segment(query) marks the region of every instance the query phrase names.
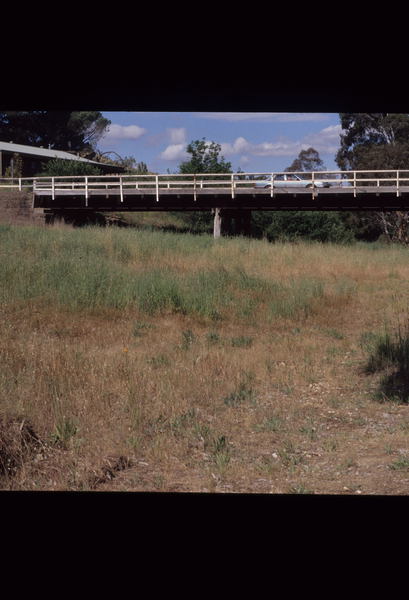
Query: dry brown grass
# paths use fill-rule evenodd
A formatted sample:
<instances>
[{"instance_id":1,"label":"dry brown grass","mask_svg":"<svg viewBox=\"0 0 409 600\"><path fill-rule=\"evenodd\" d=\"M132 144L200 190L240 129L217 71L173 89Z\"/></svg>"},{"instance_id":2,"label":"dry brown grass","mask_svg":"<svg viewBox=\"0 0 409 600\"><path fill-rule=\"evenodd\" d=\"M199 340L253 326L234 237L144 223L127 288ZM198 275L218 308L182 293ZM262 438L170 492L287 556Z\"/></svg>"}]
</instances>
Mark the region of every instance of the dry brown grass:
<instances>
[{"instance_id":1,"label":"dry brown grass","mask_svg":"<svg viewBox=\"0 0 409 600\"><path fill-rule=\"evenodd\" d=\"M276 244L226 240L199 254L169 251L164 258L159 248L142 259L132 255L127 266L132 270L146 269L163 259L172 273L192 273L217 265L229 265L266 280L288 281L309 278L323 282L325 294L312 299L308 312L301 311L288 317L273 314L266 320L266 307L260 303L255 313L231 314L217 321L191 314L166 312L150 315L137 308L121 310L111 308L77 311L38 298L5 303L1 307L0 336L0 407L1 413L0 448L18 443L4 423L28 422L39 446L32 452L20 453L13 472L0 474L1 488L17 490L83 490L363 494L405 494L409 493L408 446L409 424L408 406L374 399L380 375L363 375L362 368L367 357L362 344L362 334L381 330L385 321L393 322L407 313L409 266L407 251L391 247L375 250L360 245L347 247L313 244Z\"/></svg>"}]
</instances>

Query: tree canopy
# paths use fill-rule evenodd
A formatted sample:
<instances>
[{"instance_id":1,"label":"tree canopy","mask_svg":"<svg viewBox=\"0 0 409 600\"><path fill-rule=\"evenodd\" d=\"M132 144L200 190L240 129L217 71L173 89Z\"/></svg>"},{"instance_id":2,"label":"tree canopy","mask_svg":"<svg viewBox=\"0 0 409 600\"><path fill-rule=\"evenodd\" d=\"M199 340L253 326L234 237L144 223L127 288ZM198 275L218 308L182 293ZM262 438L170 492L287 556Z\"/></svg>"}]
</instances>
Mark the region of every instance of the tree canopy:
<instances>
[{"instance_id":1,"label":"tree canopy","mask_svg":"<svg viewBox=\"0 0 409 600\"><path fill-rule=\"evenodd\" d=\"M340 148L336 156L336 162L341 170L395 169L404 169L409 167L409 114L363 113L340 113L340 118L342 129Z\"/></svg>"},{"instance_id":2,"label":"tree canopy","mask_svg":"<svg viewBox=\"0 0 409 600\"><path fill-rule=\"evenodd\" d=\"M196 140L191 142L186 148L186 152L191 155L191 159L180 164L179 171L181 174L206 173L231 173L232 171L231 163L225 161L224 157L220 155L221 149L221 145L214 142L207 142L205 138L201 140Z\"/></svg>"},{"instance_id":3,"label":"tree canopy","mask_svg":"<svg viewBox=\"0 0 409 600\"><path fill-rule=\"evenodd\" d=\"M340 148L336 156L336 162L341 170L352 170L409 169L409 114L369 113L340 113L340 117L342 129ZM384 236L390 240L406 244L409 244L409 211L393 211L388 213L383 212L361 213L356 214L366 226L375 231L383 232Z\"/></svg>"},{"instance_id":4,"label":"tree canopy","mask_svg":"<svg viewBox=\"0 0 409 600\"><path fill-rule=\"evenodd\" d=\"M58 111L48 110L46 111L6 111L0 112L0 139L4 141L37 146L42 146L60 150L78 152L87 157L91 158L95 152L97 143L111 122L98 111Z\"/></svg>"},{"instance_id":5,"label":"tree canopy","mask_svg":"<svg viewBox=\"0 0 409 600\"><path fill-rule=\"evenodd\" d=\"M325 166L318 153L314 148L311 147L305 150L301 150L297 158L293 162L290 166L285 169L286 172L309 172L316 171L325 170Z\"/></svg>"}]
</instances>

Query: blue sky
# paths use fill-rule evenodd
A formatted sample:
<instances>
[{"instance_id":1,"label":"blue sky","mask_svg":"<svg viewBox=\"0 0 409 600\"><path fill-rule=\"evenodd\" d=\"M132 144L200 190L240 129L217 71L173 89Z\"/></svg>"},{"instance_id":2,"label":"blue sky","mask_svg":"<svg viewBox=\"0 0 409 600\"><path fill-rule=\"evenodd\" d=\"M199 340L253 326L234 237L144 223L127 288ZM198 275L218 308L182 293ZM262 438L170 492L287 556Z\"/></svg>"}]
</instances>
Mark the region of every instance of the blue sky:
<instances>
[{"instance_id":1,"label":"blue sky","mask_svg":"<svg viewBox=\"0 0 409 600\"><path fill-rule=\"evenodd\" d=\"M99 150L103 152L114 151L122 157L134 157L137 162L144 161L149 170L158 173L176 173L181 162L189 158L186 152L186 146L193 140L205 138L208 142L215 141L223 147L221 153L232 165L232 171L259 172L282 171L291 164L301 150L311 146L316 149L328 170L338 170L334 158L339 145L339 137L341 130L339 115L335 113L284 113L152 112L102 112L103 116L112 121L108 131L98 144Z\"/></svg>"}]
</instances>

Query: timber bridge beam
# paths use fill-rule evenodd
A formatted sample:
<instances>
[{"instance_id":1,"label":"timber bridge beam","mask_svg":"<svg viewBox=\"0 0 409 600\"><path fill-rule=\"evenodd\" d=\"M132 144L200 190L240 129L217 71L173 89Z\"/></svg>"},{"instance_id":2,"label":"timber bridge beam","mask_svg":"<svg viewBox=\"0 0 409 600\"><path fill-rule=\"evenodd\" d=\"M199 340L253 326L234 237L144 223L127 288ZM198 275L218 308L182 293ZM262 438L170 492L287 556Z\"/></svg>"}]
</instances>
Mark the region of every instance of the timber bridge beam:
<instances>
[{"instance_id":1,"label":"timber bridge beam","mask_svg":"<svg viewBox=\"0 0 409 600\"><path fill-rule=\"evenodd\" d=\"M409 170L379 170L375 171L344 171L249 173L159 174L133 175L75 176L0 179L0 189L11 188L33 192L33 208L41 208L56 214L73 212L178 211L214 211L214 237L220 236L222 215L238 214L245 223L252 210L314 210L382 211L409 210Z\"/></svg>"}]
</instances>

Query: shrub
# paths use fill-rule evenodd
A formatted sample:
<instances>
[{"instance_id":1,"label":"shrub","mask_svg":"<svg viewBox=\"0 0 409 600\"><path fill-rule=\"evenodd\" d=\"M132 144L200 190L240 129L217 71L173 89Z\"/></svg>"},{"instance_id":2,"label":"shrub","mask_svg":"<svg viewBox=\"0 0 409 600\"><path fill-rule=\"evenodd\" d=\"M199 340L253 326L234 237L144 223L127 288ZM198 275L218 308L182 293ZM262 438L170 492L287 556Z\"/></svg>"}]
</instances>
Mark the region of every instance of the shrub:
<instances>
[{"instance_id":1,"label":"shrub","mask_svg":"<svg viewBox=\"0 0 409 600\"><path fill-rule=\"evenodd\" d=\"M347 243L354 241L354 235L352 230L337 212L284 211L270 212L261 211L252 215L252 229L254 234L259 237L264 236L270 241L294 241L300 239L325 242Z\"/></svg>"},{"instance_id":2,"label":"shrub","mask_svg":"<svg viewBox=\"0 0 409 600\"><path fill-rule=\"evenodd\" d=\"M57 159L53 159L42 165L42 171L37 176L86 176L84 175L97 176L102 175L102 170L97 166L86 162L71 160Z\"/></svg>"},{"instance_id":3,"label":"shrub","mask_svg":"<svg viewBox=\"0 0 409 600\"><path fill-rule=\"evenodd\" d=\"M367 373L372 373L383 371L387 373L381 379L378 397L383 400L394 400L407 403L409 402L409 321L403 330L400 326L397 331L393 333L386 331L380 335L373 335L366 340L370 354L365 369Z\"/></svg>"}]
</instances>

